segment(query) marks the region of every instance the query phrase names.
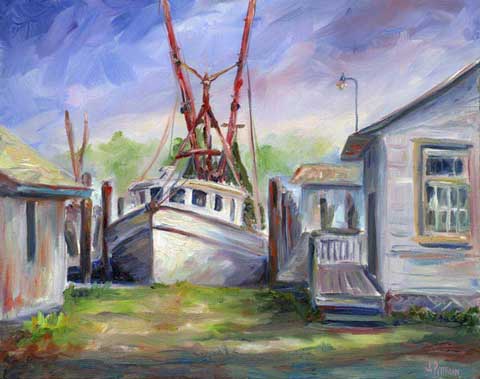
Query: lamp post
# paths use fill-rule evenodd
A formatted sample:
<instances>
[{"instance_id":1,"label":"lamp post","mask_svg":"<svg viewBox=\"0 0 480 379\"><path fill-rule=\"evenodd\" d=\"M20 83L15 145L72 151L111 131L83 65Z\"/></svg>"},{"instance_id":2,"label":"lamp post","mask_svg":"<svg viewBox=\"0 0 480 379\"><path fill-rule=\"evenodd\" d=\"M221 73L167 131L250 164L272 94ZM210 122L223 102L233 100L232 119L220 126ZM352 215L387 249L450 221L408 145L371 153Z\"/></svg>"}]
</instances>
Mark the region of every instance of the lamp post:
<instances>
[{"instance_id":1,"label":"lamp post","mask_svg":"<svg viewBox=\"0 0 480 379\"><path fill-rule=\"evenodd\" d=\"M342 73L342 74L336 85L339 90L343 90L347 85L346 81L351 81L354 83L355 87L355 132L358 132L358 82L355 78L351 77L346 77L344 73Z\"/></svg>"}]
</instances>

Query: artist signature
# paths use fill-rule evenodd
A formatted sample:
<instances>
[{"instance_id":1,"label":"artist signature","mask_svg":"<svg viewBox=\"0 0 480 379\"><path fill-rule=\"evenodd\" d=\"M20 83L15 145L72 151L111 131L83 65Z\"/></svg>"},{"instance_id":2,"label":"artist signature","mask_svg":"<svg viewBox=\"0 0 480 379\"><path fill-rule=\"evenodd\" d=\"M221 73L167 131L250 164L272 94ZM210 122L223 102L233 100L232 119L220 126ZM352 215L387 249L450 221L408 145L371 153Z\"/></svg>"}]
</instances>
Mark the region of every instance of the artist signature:
<instances>
[{"instance_id":1,"label":"artist signature","mask_svg":"<svg viewBox=\"0 0 480 379\"><path fill-rule=\"evenodd\" d=\"M431 360L426 363L425 368L425 372L430 374L434 378L462 378L461 370L457 368L451 367L445 364L441 364L438 360Z\"/></svg>"}]
</instances>

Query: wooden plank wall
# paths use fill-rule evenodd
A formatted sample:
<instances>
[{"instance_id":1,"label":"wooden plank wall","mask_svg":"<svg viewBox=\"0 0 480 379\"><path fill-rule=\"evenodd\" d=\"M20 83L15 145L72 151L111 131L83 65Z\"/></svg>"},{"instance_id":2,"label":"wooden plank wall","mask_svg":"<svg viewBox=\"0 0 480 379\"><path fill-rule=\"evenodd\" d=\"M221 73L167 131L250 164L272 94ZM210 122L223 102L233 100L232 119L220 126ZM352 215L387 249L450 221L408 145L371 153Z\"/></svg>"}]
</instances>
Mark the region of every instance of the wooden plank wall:
<instances>
[{"instance_id":1,"label":"wooden plank wall","mask_svg":"<svg viewBox=\"0 0 480 379\"><path fill-rule=\"evenodd\" d=\"M279 178L276 177L269 180L269 197L268 201L269 219L269 250L268 279L271 286L276 282L278 273L282 270L292 256L293 249L300 239L302 231L301 219L298 205L292 192L286 189Z\"/></svg>"}]
</instances>

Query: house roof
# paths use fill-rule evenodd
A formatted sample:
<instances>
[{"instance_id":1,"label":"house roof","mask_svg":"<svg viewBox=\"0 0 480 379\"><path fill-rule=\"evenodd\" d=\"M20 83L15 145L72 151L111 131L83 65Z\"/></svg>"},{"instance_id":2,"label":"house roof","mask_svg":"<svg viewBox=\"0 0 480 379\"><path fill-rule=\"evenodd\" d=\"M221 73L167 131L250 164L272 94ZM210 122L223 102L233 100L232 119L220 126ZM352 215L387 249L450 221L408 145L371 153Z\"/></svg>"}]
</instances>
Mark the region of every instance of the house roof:
<instances>
[{"instance_id":1,"label":"house roof","mask_svg":"<svg viewBox=\"0 0 480 379\"><path fill-rule=\"evenodd\" d=\"M356 164L334 164L320 163L318 164L305 164L300 166L295 172L290 180L291 183L303 186L315 185L336 186L356 186L361 185L362 173L360 166Z\"/></svg>"},{"instance_id":2,"label":"house roof","mask_svg":"<svg viewBox=\"0 0 480 379\"><path fill-rule=\"evenodd\" d=\"M445 93L477 69L480 68L480 58L474 62L466 66L416 99L386 116L380 120L372 124L349 136L341 154L342 160L355 160L359 159L366 148L382 130L395 121L415 110Z\"/></svg>"},{"instance_id":3,"label":"house roof","mask_svg":"<svg viewBox=\"0 0 480 379\"><path fill-rule=\"evenodd\" d=\"M53 196L57 195L67 197L88 197L92 191L88 188L81 186L59 168L44 158L36 151L26 144L4 127L0 125L0 175L4 183L7 182L11 191L18 193L29 193L38 195L45 194L49 196Z\"/></svg>"}]
</instances>

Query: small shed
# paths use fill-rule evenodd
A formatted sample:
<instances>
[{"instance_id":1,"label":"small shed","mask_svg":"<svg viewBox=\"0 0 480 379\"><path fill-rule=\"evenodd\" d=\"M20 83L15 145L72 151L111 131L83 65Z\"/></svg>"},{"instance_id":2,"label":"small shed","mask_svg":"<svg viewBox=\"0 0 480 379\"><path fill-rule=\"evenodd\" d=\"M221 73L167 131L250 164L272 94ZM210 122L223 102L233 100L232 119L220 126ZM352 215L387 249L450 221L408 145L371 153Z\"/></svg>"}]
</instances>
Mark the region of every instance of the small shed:
<instances>
[{"instance_id":1,"label":"small shed","mask_svg":"<svg viewBox=\"0 0 480 379\"><path fill-rule=\"evenodd\" d=\"M301 186L300 210L302 214L303 231L348 229L361 231L364 227L363 216L364 203L362 188L362 166L354 163L336 164L316 163L318 164L305 164L299 167L291 178L290 183Z\"/></svg>"},{"instance_id":2,"label":"small shed","mask_svg":"<svg viewBox=\"0 0 480 379\"><path fill-rule=\"evenodd\" d=\"M92 194L90 189L80 186L53 164L40 156L36 151L24 143L5 128L0 126L0 320L13 318L61 304L67 278L67 255L64 235L65 201L74 198L87 198Z\"/></svg>"}]
</instances>

